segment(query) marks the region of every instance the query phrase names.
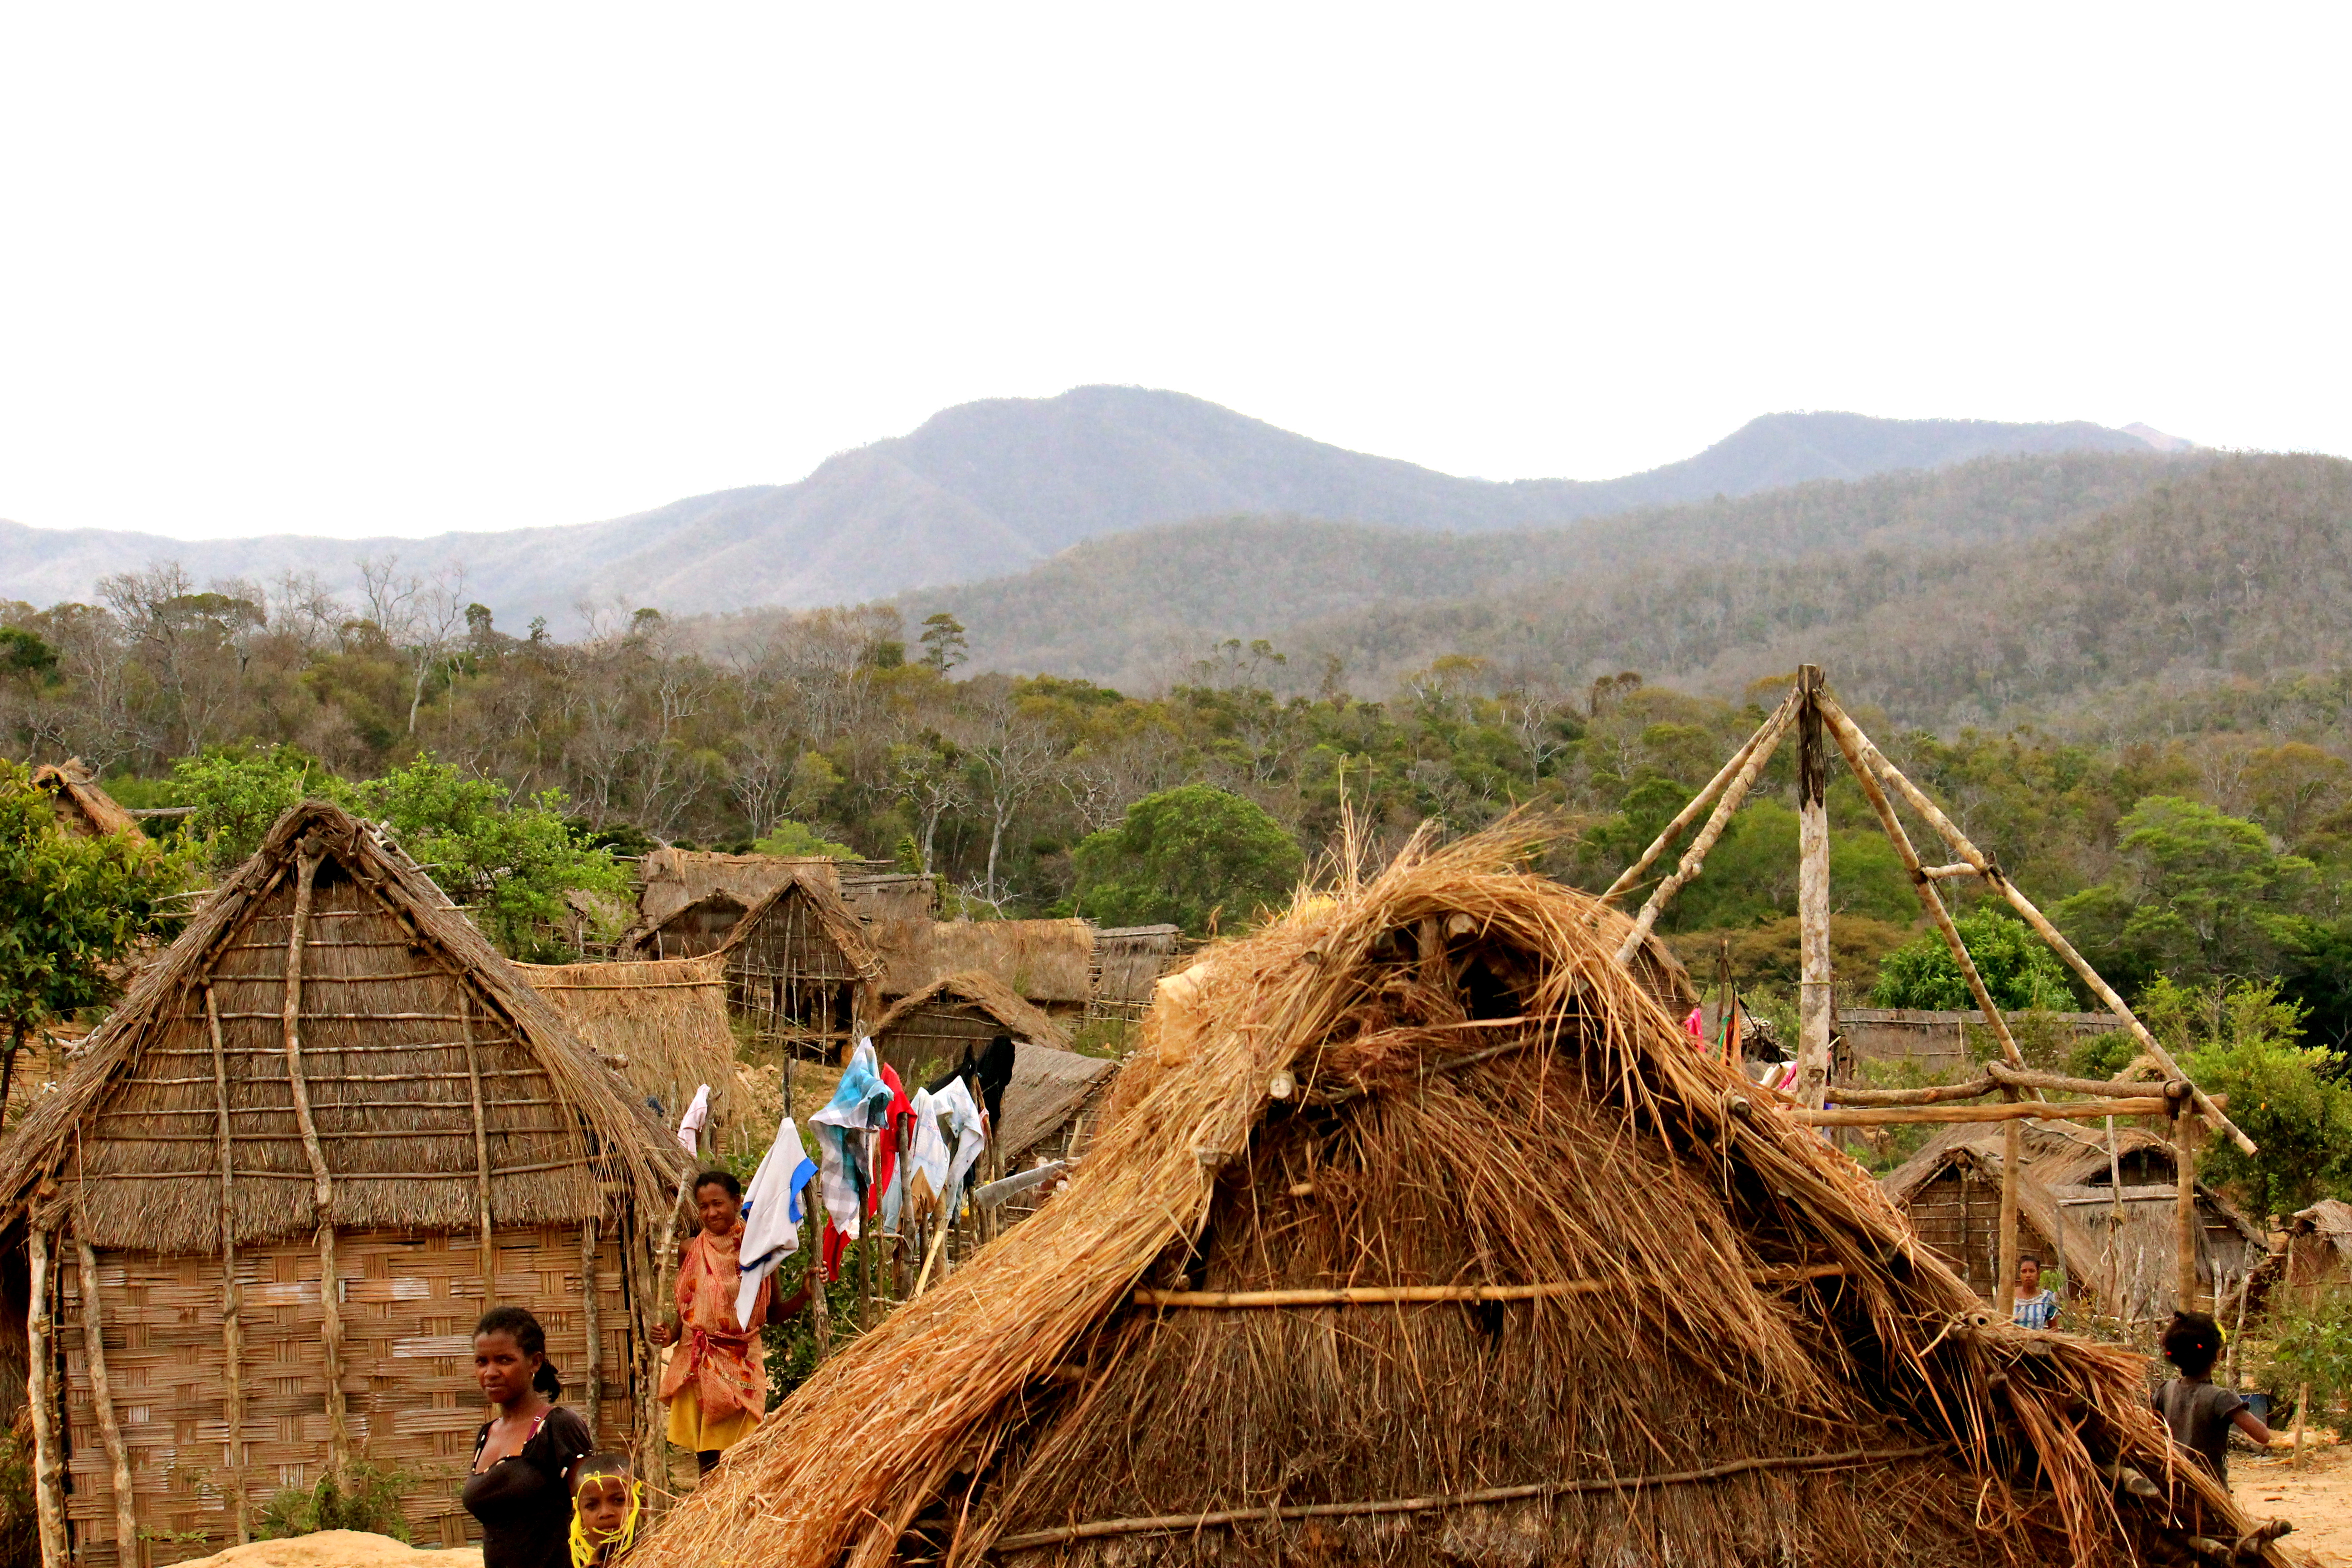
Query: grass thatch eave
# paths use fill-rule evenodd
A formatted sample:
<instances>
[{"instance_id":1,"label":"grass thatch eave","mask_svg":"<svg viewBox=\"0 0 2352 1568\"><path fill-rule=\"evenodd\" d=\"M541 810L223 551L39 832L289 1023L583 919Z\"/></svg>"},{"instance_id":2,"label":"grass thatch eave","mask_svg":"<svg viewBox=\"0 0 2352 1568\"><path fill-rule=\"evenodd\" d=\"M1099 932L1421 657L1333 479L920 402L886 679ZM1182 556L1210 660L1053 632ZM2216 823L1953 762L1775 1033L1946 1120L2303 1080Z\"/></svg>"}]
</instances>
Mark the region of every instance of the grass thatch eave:
<instances>
[{"instance_id":1,"label":"grass thatch eave","mask_svg":"<svg viewBox=\"0 0 2352 1568\"><path fill-rule=\"evenodd\" d=\"M711 1087L713 1126L731 1126L736 1113L736 1040L729 1019L724 957L716 954L687 959L513 965L519 973L553 1005L576 1038L616 1069L639 1096L657 1099L670 1118L680 1113L699 1084Z\"/></svg>"},{"instance_id":2,"label":"grass thatch eave","mask_svg":"<svg viewBox=\"0 0 2352 1568\"><path fill-rule=\"evenodd\" d=\"M895 1561L1220 1563L1235 1562L1821 1563L2187 1561L2186 1528L2233 1539L2246 1527L2218 1486L2182 1468L2146 1403L2141 1359L2116 1349L1988 1323L1979 1300L1911 1236L1876 1185L1814 1133L1786 1121L1730 1067L1692 1050L1675 1016L1614 960L1624 917L1518 868L1528 835L1504 832L1433 853L1417 845L1370 886L1350 886L1212 954L1179 998L1163 992L1104 1130L1070 1186L963 1269L826 1362L637 1552L636 1568L874 1568ZM1206 1292L1407 1287L1567 1290L1537 1300L1297 1308L1139 1303L1137 1288ZM2117 1464L2145 1479L2118 1491Z\"/></svg>"},{"instance_id":3,"label":"grass thatch eave","mask_svg":"<svg viewBox=\"0 0 2352 1568\"><path fill-rule=\"evenodd\" d=\"M61 764L45 764L32 770L32 785L51 794L61 819L68 824L71 830L92 836L124 834L143 837L137 820L96 783L95 774L76 757Z\"/></svg>"}]
</instances>

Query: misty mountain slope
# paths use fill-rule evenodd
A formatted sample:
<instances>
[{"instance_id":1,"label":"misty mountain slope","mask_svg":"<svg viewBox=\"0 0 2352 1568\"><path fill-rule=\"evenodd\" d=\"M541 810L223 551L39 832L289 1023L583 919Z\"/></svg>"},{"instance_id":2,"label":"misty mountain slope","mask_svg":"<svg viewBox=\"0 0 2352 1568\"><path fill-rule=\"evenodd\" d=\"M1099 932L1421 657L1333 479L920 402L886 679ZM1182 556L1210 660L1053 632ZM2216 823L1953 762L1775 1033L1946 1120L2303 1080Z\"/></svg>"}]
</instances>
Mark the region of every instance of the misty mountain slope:
<instances>
[{"instance_id":1,"label":"misty mountain slope","mask_svg":"<svg viewBox=\"0 0 2352 1568\"><path fill-rule=\"evenodd\" d=\"M1847 481L1819 481L1749 497L1636 511L1562 528L1471 534L1433 534L1301 519L1234 517L1143 530L1079 545L1013 578L915 594L899 601L911 622L942 608L964 624L979 667L1083 676L1116 685L1150 684L1218 638L1268 637L1287 648L1303 625L1359 614L1367 626L1413 614L1410 606L1436 601L1507 599L1539 584L1701 559L1759 563L1827 552L1937 549L2038 536L2139 495L2178 467L2204 459L2163 458L2142 447L2137 454L2080 453L1978 459L1956 467Z\"/></svg>"},{"instance_id":2,"label":"misty mountain slope","mask_svg":"<svg viewBox=\"0 0 2352 1568\"><path fill-rule=\"evenodd\" d=\"M1488 482L1333 447L1180 393L1089 385L1047 399L992 399L943 411L909 434L834 456L800 482L726 489L606 521L520 531L346 542L291 536L185 543L138 533L42 530L0 522L0 596L41 603L91 596L100 576L162 560L179 560L199 581L310 571L347 588L360 556L394 554L414 570L463 563L472 593L510 626L540 614L564 627L582 601L654 605L676 614L848 602L1005 574L1087 540L1205 515L1292 514L1463 534L1555 526L1627 508L1739 495L1792 482L1947 465L1994 452L2147 452L2140 437L2092 425L1880 420L1850 414L1780 414L1759 418L1693 458L1618 479Z\"/></svg>"},{"instance_id":3,"label":"misty mountain slope","mask_svg":"<svg viewBox=\"0 0 2352 1568\"><path fill-rule=\"evenodd\" d=\"M1391 602L1295 626L1284 645L1297 657L1342 658L1356 689L1369 690L1444 653L1468 653L1570 689L1601 669L1633 668L1690 689L1730 694L1810 660L1887 708L1899 721L1948 731L1968 724L2063 713L2100 692L2128 687L2169 688L2329 667L2352 659L2352 462L2326 457L2235 457L2181 467L2133 499L2042 536L1942 551L1850 550L1758 564L1713 562L1650 566L1480 598L1414 605Z\"/></svg>"}]
</instances>

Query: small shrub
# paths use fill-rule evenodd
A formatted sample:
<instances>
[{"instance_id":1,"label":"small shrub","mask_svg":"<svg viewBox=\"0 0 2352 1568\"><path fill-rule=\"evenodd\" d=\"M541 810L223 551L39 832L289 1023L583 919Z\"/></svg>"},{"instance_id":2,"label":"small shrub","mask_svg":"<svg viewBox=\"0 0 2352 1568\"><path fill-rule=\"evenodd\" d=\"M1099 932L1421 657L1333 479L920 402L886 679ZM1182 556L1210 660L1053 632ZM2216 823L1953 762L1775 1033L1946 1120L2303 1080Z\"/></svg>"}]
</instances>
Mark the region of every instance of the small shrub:
<instances>
[{"instance_id":1,"label":"small shrub","mask_svg":"<svg viewBox=\"0 0 2352 1568\"><path fill-rule=\"evenodd\" d=\"M282 1539L335 1530L368 1531L408 1542L411 1533L400 1503L416 1479L404 1471L361 1463L352 1466L348 1492L336 1487L331 1474L322 1476L313 1487L282 1489L262 1504L254 1531L260 1539Z\"/></svg>"}]
</instances>

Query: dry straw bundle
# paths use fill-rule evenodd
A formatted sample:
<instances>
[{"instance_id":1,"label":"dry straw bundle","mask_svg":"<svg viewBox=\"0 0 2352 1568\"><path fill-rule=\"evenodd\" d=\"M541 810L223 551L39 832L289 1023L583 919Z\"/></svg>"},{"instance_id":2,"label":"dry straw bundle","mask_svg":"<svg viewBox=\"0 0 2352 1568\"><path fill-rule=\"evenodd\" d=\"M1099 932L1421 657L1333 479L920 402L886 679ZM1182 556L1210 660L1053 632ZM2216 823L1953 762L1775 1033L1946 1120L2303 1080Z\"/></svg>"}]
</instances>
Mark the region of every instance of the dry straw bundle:
<instances>
[{"instance_id":1,"label":"dry straw bundle","mask_svg":"<svg viewBox=\"0 0 2352 1568\"><path fill-rule=\"evenodd\" d=\"M822 1368L643 1549L635 1562L668 1568L943 1562L1825 1563L2153 1562L2268 1552L2212 1482L2179 1468L2147 1406L2137 1357L1996 1325L1851 1163L1780 1116L1737 1072L1694 1051L1668 1012L1612 957L1629 925L1596 901L1516 868L1538 837L1522 823L1442 850L1417 844L1375 881L1302 902L1286 921L1216 952L1162 996L1082 1173L1034 1218Z\"/></svg>"}]
</instances>

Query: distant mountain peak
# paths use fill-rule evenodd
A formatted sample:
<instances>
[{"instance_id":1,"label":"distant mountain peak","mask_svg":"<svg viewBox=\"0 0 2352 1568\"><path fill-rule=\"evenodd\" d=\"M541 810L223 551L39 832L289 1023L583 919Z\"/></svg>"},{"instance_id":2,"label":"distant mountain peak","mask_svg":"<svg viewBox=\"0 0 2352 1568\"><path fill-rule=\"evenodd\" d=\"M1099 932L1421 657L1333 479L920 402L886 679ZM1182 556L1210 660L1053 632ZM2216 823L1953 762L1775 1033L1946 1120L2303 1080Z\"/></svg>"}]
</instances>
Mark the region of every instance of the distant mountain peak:
<instances>
[{"instance_id":1,"label":"distant mountain peak","mask_svg":"<svg viewBox=\"0 0 2352 1568\"><path fill-rule=\"evenodd\" d=\"M2135 422L2122 427L2124 432L2138 438L2156 450L2167 453L2185 452L2196 449L2197 443L2167 434L2145 423Z\"/></svg>"}]
</instances>

